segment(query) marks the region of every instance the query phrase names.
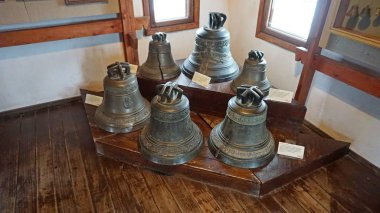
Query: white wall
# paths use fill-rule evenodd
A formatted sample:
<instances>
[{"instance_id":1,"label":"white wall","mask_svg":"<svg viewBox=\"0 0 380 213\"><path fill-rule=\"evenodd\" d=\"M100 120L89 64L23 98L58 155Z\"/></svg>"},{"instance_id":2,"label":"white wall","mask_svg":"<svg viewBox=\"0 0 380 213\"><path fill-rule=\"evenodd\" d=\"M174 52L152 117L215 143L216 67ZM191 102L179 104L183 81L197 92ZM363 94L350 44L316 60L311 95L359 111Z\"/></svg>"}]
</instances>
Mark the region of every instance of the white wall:
<instances>
[{"instance_id":1,"label":"white wall","mask_svg":"<svg viewBox=\"0 0 380 213\"><path fill-rule=\"evenodd\" d=\"M307 103L307 109L306 119L326 132L330 134L335 138L352 142L350 148L380 168L380 158L379 154L380 148L380 100L336 80L317 72L313 82ZM268 77L274 86L295 92L298 82L302 65L295 61L293 53L262 40L255 37L259 1L245 0L229 0L230 20L229 28L232 33L232 53L238 63L242 63L251 49L256 49L264 51L268 64ZM373 61L372 57L376 57L379 62L379 54L375 55L365 54ZM362 51L367 52L368 49L362 47Z\"/></svg>"},{"instance_id":2,"label":"white wall","mask_svg":"<svg viewBox=\"0 0 380 213\"><path fill-rule=\"evenodd\" d=\"M0 111L4 111L75 96L79 95L79 88L86 87L89 85L100 84L105 74L105 69L107 65L116 61L120 61L124 60L122 45L118 35L114 34L50 42L12 47L0 48ZM186 58L191 52L194 46L194 41L195 29L173 33L169 33L168 38L172 44L172 52L176 59ZM228 0L201 0L200 24L204 26L207 22L208 12L213 11L218 11L228 13ZM39 26L48 25L56 23L69 23L72 21L82 21L87 18L62 19L53 21L46 20L45 14L40 14L41 22L29 24L5 25L0 25L0 30L19 28L23 28L26 26ZM44 2L32 2L26 3L29 10L34 11L38 8L48 5L52 7L58 7L59 11L65 10L63 0ZM146 59L150 37L145 37L139 42L140 62L143 63ZM110 8L115 10L115 1L103 10L99 9L99 4L90 5L91 11L91 15L99 15L103 13L108 13ZM142 7L141 0L134 0L135 8L135 17L142 16ZM82 11L87 6L70 6L70 11L75 14L79 7ZM23 2L8 1L6 5L24 5ZM62 13L58 13L53 18L61 17ZM80 14L89 15L85 10ZM97 20L97 16L89 18ZM34 20L36 16L29 15ZM34 6L38 3L38 7ZM228 28L228 21L226 25Z\"/></svg>"},{"instance_id":3,"label":"white wall","mask_svg":"<svg viewBox=\"0 0 380 213\"><path fill-rule=\"evenodd\" d=\"M98 82L105 76L106 71L105 67L109 64L117 60L123 60L123 50L117 34L106 35L68 40L50 42L28 45L0 48L0 111L3 111L75 96L79 96L79 88Z\"/></svg>"}]
</instances>

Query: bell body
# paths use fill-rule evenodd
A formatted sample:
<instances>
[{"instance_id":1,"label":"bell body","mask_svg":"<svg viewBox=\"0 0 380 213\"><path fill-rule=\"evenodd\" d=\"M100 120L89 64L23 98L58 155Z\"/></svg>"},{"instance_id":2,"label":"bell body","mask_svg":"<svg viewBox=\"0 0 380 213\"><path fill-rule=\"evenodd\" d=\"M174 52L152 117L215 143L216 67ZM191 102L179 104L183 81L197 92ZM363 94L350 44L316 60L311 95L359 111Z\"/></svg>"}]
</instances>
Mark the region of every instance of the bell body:
<instances>
[{"instance_id":1,"label":"bell body","mask_svg":"<svg viewBox=\"0 0 380 213\"><path fill-rule=\"evenodd\" d=\"M266 60L262 58L259 59L247 58L244 63L243 69L239 76L232 82L231 86L232 90L236 93L237 87L241 85L249 85L256 86L263 92L265 96L268 96L271 85L267 77L266 76Z\"/></svg>"},{"instance_id":2,"label":"bell body","mask_svg":"<svg viewBox=\"0 0 380 213\"><path fill-rule=\"evenodd\" d=\"M148 57L145 63L138 68L138 72L139 76L146 78L157 80L168 80L176 77L180 75L181 71L179 67L175 62L172 55L170 42L166 38L166 34L161 38L154 38L149 44L149 48ZM153 36L162 34L157 33Z\"/></svg>"},{"instance_id":3,"label":"bell body","mask_svg":"<svg viewBox=\"0 0 380 213\"><path fill-rule=\"evenodd\" d=\"M137 80L135 76L130 74L124 79L111 79L110 77L106 76L103 81L104 85L104 97L101 105L97 109L95 113L95 119L97 126L109 132L122 133L130 132L142 128L148 120L150 116L150 107L149 102L142 97L139 90Z\"/></svg>"},{"instance_id":4,"label":"bell body","mask_svg":"<svg viewBox=\"0 0 380 213\"><path fill-rule=\"evenodd\" d=\"M198 126L192 121L190 117L189 102L186 96L182 96L180 99L173 103L164 103L160 102L160 96L156 95L151 102L152 110L150 121L143 129L139 139L139 151L145 158L157 164L170 165L182 164L194 158L199 152L203 142L203 136Z\"/></svg>"},{"instance_id":5,"label":"bell body","mask_svg":"<svg viewBox=\"0 0 380 213\"><path fill-rule=\"evenodd\" d=\"M242 168L256 168L261 167L269 163L273 159L275 152L275 145L273 137L266 127L266 121L267 107L264 101L260 105L260 106L248 108L240 106L236 103L236 96L229 100L227 112L224 120L211 131L210 137L208 143L210 152L217 158L223 162L229 165Z\"/></svg>"},{"instance_id":6,"label":"bell body","mask_svg":"<svg viewBox=\"0 0 380 213\"><path fill-rule=\"evenodd\" d=\"M230 50L230 34L223 26L225 20L222 19L220 25L216 27L212 27L214 23L210 20L210 25L196 30L195 47L192 53L184 62L181 67L182 71L187 77L192 78L195 71L211 77L211 83L224 82L234 79L239 75L239 68L232 56ZM213 16L212 12L209 16Z\"/></svg>"}]
</instances>

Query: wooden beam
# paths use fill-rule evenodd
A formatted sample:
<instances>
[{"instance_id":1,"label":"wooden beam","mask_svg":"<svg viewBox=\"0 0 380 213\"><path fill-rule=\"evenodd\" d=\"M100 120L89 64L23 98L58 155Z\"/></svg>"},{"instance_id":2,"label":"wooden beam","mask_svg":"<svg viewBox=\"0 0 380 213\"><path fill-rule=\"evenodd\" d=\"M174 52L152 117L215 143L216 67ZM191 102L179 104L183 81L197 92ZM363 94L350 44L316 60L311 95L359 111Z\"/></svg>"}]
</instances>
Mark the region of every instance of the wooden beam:
<instances>
[{"instance_id":1,"label":"wooden beam","mask_svg":"<svg viewBox=\"0 0 380 213\"><path fill-rule=\"evenodd\" d=\"M320 54L321 50L319 43L327 15L328 11L331 1L329 0L319 0L317 4L316 9L314 16L310 34L309 33L309 38L307 42L308 51L306 57L302 60L304 60L304 64L299 82L296 93L294 99L298 101L301 104L305 104L307 99L307 98L315 72L311 65L312 65L313 59L315 54Z\"/></svg>"},{"instance_id":2,"label":"wooden beam","mask_svg":"<svg viewBox=\"0 0 380 213\"><path fill-rule=\"evenodd\" d=\"M332 77L354 87L374 96L380 98L380 80L379 76L373 75L374 71L369 70L354 64L345 61L343 62L334 60L320 55L316 55L312 63L312 68Z\"/></svg>"},{"instance_id":3,"label":"wooden beam","mask_svg":"<svg viewBox=\"0 0 380 213\"><path fill-rule=\"evenodd\" d=\"M370 70L361 66L351 63L347 61L337 61L327 57L319 54L315 54L311 63L311 69L318 71L327 75L335 79L343 82L351 86L361 90L369 94L380 98L380 78L378 74L374 70ZM296 61L301 61L301 63L305 63L308 51L307 49L303 48L297 48L295 54Z\"/></svg>"},{"instance_id":4,"label":"wooden beam","mask_svg":"<svg viewBox=\"0 0 380 213\"><path fill-rule=\"evenodd\" d=\"M49 27L45 27L33 29L18 30L16 31L0 32L0 47L4 47L28 44L51 41L76 38L83 37L92 36L105 34L118 33L122 32L122 27L120 19L111 19L107 20L94 21L74 24Z\"/></svg>"},{"instance_id":5,"label":"wooden beam","mask_svg":"<svg viewBox=\"0 0 380 213\"><path fill-rule=\"evenodd\" d=\"M133 0L119 0L120 12L121 19L122 25L122 35L124 47L125 60L129 62L130 63L138 65L139 64L138 51L138 41L136 37L135 30L136 32L136 20L134 16L133 4Z\"/></svg>"},{"instance_id":6,"label":"wooden beam","mask_svg":"<svg viewBox=\"0 0 380 213\"><path fill-rule=\"evenodd\" d=\"M295 59L296 61L300 61L303 65L306 61L306 59L308 50L306 48L302 47L297 47L295 50Z\"/></svg>"}]
</instances>

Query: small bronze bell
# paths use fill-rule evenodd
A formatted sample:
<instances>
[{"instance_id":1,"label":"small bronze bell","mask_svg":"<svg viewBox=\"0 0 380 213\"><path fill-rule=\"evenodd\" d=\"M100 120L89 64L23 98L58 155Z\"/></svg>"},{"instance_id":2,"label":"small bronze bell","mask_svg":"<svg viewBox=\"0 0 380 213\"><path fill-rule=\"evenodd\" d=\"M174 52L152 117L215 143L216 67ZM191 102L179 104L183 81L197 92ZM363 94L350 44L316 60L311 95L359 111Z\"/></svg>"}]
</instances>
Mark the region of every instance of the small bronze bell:
<instances>
[{"instance_id":1,"label":"small bronze bell","mask_svg":"<svg viewBox=\"0 0 380 213\"><path fill-rule=\"evenodd\" d=\"M266 122L267 106L263 99L264 95L257 87L245 85L237 88L237 95L229 100L226 115L223 121L212 129L208 143L210 152L218 159L225 163L236 167L245 168L256 168L261 167L267 164L273 159L275 152L275 145L273 137L266 127Z\"/></svg>"},{"instance_id":2,"label":"small bronze bell","mask_svg":"<svg viewBox=\"0 0 380 213\"><path fill-rule=\"evenodd\" d=\"M166 39L167 35L161 32L157 32L152 36L152 40L149 44L149 50L148 57L145 63L138 68L138 75L142 77L157 80L168 80L179 76L181 72L179 66L175 62L172 55L170 42Z\"/></svg>"},{"instance_id":3,"label":"small bronze bell","mask_svg":"<svg viewBox=\"0 0 380 213\"><path fill-rule=\"evenodd\" d=\"M241 85L250 85L257 86L260 90L266 97L269 93L269 90L271 86L270 82L269 81L266 76L266 61L263 57L264 53L260 51L253 51L253 50L249 52L248 57L245 61L244 64L243 69L240 75L232 82L231 86L233 91L236 93L237 87Z\"/></svg>"},{"instance_id":4,"label":"small bronze bell","mask_svg":"<svg viewBox=\"0 0 380 213\"><path fill-rule=\"evenodd\" d=\"M231 80L237 77L239 73L239 67L231 55L230 48L230 34L223 26L227 18L225 14L213 12L209 14L209 25L199 29L196 32L195 47L192 53L184 62L181 68L183 73L191 79L195 72L199 72L210 77L211 77L211 83L224 82Z\"/></svg>"},{"instance_id":5,"label":"small bronze bell","mask_svg":"<svg viewBox=\"0 0 380 213\"><path fill-rule=\"evenodd\" d=\"M190 119L189 101L186 96L182 95L182 89L180 89L176 83L168 82L166 84L162 84L157 87L158 94L151 100L152 114L150 119L150 123L145 126L139 138L139 150L144 157L153 162L158 164L171 165L182 164L192 159L198 154L203 142L203 137L202 133L196 124Z\"/></svg>"},{"instance_id":6,"label":"small bronze bell","mask_svg":"<svg viewBox=\"0 0 380 213\"><path fill-rule=\"evenodd\" d=\"M101 105L97 109L95 113L95 120L98 127L110 132L121 133L127 133L142 128L150 116L150 106L148 101L141 96L138 86L137 78L130 73L130 68L128 63L123 63L117 62L107 67L107 76L103 79L104 89L104 97Z\"/></svg>"}]
</instances>

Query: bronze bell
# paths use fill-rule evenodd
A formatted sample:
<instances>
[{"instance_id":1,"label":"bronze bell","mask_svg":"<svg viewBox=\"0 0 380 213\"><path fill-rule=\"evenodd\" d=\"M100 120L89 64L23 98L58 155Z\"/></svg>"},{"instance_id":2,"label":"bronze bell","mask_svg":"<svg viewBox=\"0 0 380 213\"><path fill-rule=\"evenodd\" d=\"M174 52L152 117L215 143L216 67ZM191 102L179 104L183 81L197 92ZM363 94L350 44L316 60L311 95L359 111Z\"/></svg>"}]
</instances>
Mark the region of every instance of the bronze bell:
<instances>
[{"instance_id":1,"label":"bronze bell","mask_svg":"<svg viewBox=\"0 0 380 213\"><path fill-rule=\"evenodd\" d=\"M146 125L143 129L139 139L139 150L144 157L153 162L158 164L171 165L182 164L194 158L199 152L203 142L203 135L199 128L190 118L189 101L187 97L182 94L182 89L180 89L176 83L169 82L157 86L158 94L151 100L152 113L149 124Z\"/></svg>"},{"instance_id":2,"label":"bronze bell","mask_svg":"<svg viewBox=\"0 0 380 213\"><path fill-rule=\"evenodd\" d=\"M211 77L211 83L224 82L231 80L237 77L239 73L239 67L231 55L230 48L230 34L223 26L227 18L225 14L213 12L209 14L209 26L205 26L196 31L195 48L192 53L184 62L181 68L183 73L191 79L195 72L199 72L210 77Z\"/></svg>"},{"instance_id":3,"label":"bronze bell","mask_svg":"<svg viewBox=\"0 0 380 213\"><path fill-rule=\"evenodd\" d=\"M138 68L138 75L142 77L157 80L168 80L179 76L181 72L179 66L175 62L172 55L170 42L166 39L167 35L161 32L157 32L152 36L152 40L149 44L149 50L148 57L145 63Z\"/></svg>"},{"instance_id":4,"label":"bronze bell","mask_svg":"<svg viewBox=\"0 0 380 213\"><path fill-rule=\"evenodd\" d=\"M97 109L95 113L95 120L98 127L110 132L121 133L127 133L142 128L148 120L150 116L150 106L148 101L141 96L138 86L137 78L130 73L130 68L128 63L123 63L117 62L108 66L107 67L107 76L103 79L104 91L104 97L101 105Z\"/></svg>"},{"instance_id":5,"label":"bronze bell","mask_svg":"<svg viewBox=\"0 0 380 213\"><path fill-rule=\"evenodd\" d=\"M208 143L210 152L218 159L225 163L236 167L245 168L256 168L261 167L267 164L273 159L275 152L275 145L273 137L266 127L267 104L263 101L264 95L257 87L245 85L237 88L237 95L229 100L226 115L223 121L216 126L211 132Z\"/></svg>"},{"instance_id":6,"label":"bronze bell","mask_svg":"<svg viewBox=\"0 0 380 213\"><path fill-rule=\"evenodd\" d=\"M243 69L240 75L232 82L231 86L232 90L236 93L237 87L241 85L250 85L257 86L260 90L266 97L269 93L269 90L271 86L270 82L266 76L266 60L263 58L264 54L262 51L253 51L253 50L249 52L248 57L245 61L244 64Z\"/></svg>"}]
</instances>

